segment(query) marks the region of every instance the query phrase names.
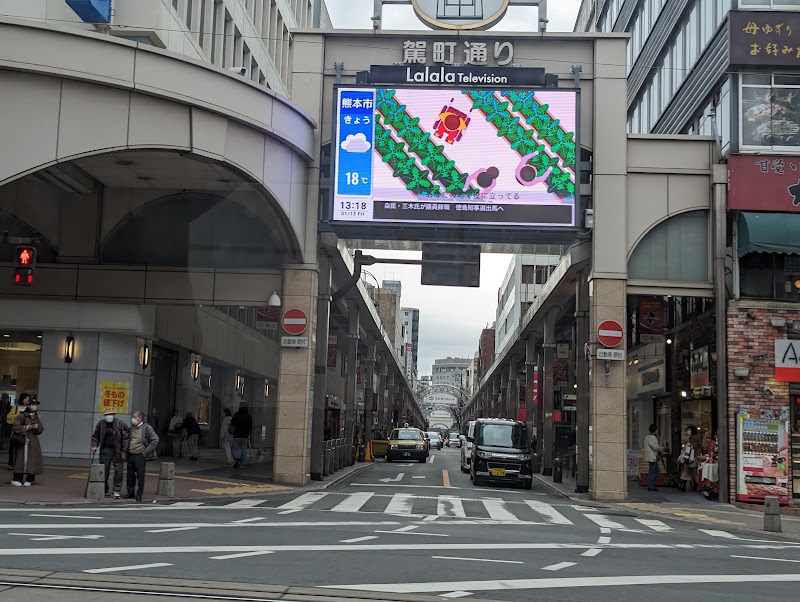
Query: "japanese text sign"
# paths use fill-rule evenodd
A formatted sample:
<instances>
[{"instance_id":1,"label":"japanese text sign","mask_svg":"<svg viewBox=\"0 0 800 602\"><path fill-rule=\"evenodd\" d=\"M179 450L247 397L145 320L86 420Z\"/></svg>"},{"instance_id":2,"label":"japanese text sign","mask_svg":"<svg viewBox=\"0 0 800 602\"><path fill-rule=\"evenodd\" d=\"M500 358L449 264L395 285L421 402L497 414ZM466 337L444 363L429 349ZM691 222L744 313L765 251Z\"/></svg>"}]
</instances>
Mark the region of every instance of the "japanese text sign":
<instances>
[{"instance_id":1,"label":"japanese text sign","mask_svg":"<svg viewBox=\"0 0 800 602\"><path fill-rule=\"evenodd\" d=\"M109 409L113 409L119 414L127 414L129 411L128 407L129 401L129 393L130 383L126 381L101 381L99 389L99 404L98 408L101 413Z\"/></svg>"},{"instance_id":2,"label":"japanese text sign","mask_svg":"<svg viewBox=\"0 0 800 602\"><path fill-rule=\"evenodd\" d=\"M728 160L729 179L728 186L728 208L732 210L759 211L800 212L800 157L767 155L731 155Z\"/></svg>"},{"instance_id":3,"label":"japanese text sign","mask_svg":"<svg viewBox=\"0 0 800 602\"><path fill-rule=\"evenodd\" d=\"M800 13L796 12L769 10L771 11L730 11L730 62L734 65L774 66L800 66Z\"/></svg>"},{"instance_id":4,"label":"japanese text sign","mask_svg":"<svg viewBox=\"0 0 800 602\"><path fill-rule=\"evenodd\" d=\"M492 43L471 41L447 41L407 40L403 42L402 63L408 65L424 65L430 62L440 65L452 65L456 64L486 66L492 63L498 66L510 65L514 58L514 47L511 41L497 41Z\"/></svg>"}]
</instances>

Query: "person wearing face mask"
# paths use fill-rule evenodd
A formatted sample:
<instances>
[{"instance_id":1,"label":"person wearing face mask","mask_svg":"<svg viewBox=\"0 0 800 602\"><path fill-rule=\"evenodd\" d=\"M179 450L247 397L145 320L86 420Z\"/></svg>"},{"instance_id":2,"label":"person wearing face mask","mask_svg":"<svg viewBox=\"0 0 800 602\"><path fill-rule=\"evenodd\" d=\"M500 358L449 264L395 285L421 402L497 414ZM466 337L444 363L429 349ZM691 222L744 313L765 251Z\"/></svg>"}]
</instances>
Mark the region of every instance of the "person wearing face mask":
<instances>
[{"instance_id":1,"label":"person wearing face mask","mask_svg":"<svg viewBox=\"0 0 800 602\"><path fill-rule=\"evenodd\" d=\"M18 399L18 403L14 406L12 406L6 416L6 423L11 427L13 433L13 426L18 416L23 413L30 400L30 395L26 393L22 393ZM8 467L9 470L13 470L16 450L18 446L18 438L13 436L12 436L9 444Z\"/></svg>"},{"instance_id":2,"label":"person wearing face mask","mask_svg":"<svg viewBox=\"0 0 800 602\"><path fill-rule=\"evenodd\" d=\"M42 452L39 437L44 429L41 419L38 414L39 401L34 398L25 406L24 411L18 415L14 422L13 429L14 436L17 440L17 446L14 457L13 476L12 485L17 487L24 486L30 486L34 483L36 475L42 474L44 470Z\"/></svg>"},{"instance_id":3,"label":"person wearing face mask","mask_svg":"<svg viewBox=\"0 0 800 602\"><path fill-rule=\"evenodd\" d=\"M135 497L137 502L141 502L144 491L145 469L145 461L155 459L155 451L159 442L159 438L153 426L144 422L144 413L136 411L132 413L131 421L130 438L127 463L127 498L131 499Z\"/></svg>"},{"instance_id":4,"label":"person wearing face mask","mask_svg":"<svg viewBox=\"0 0 800 602\"><path fill-rule=\"evenodd\" d=\"M105 467L105 488L106 496L111 496L115 499L120 499L123 476L123 464L127 458L130 441L130 431L127 425L116 417L116 410L109 408L104 411L104 419L98 422L91 439L91 450L93 454L99 450L100 461ZM109 488L108 481L112 464L114 469L113 493Z\"/></svg>"}]
</instances>

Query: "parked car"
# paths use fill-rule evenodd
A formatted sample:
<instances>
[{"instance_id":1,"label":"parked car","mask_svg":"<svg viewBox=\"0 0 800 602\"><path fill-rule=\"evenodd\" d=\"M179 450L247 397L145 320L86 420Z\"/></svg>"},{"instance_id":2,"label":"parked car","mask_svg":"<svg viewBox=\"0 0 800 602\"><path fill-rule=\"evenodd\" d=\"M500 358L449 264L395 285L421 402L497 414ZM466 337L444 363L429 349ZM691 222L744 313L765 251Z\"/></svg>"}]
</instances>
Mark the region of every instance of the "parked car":
<instances>
[{"instance_id":1,"label":"parked car","mask_svg":"<svg viewBox=\"0 0 800 602\"><path fill-rule=\"evenodd\" d=\"M519 484L528 489L532 488L532 451L525 424L519 421L503 419L477 419L474 430L470 475L474 485L479 485L486 481L492 481Z\"/></svg>"},{"instance_id":2,"label":"parked car","mask_svg":"<svg viewBox=\"0 0 800 602\"><path fill-rule=\"evenodd\" d=\"M462 447L462 443L458 433L452 432L448 435L447 442L448 446L456 446L460 448Z\"/></svg>"},{"instance_id":3,"label":"parked car","mask_svg":"<svg viewBox=\"0 0 800 602\"><path fill-rule=\"evenodd\" d=\"M392 462L396 460L416 460L421 463L425 463L429 454L422 431L415 428L400 428L393 430L389 438L389 449L387 453L387 462Z\"/></svg>"},{"instance_id":4,"label":"parked car","mask_svg":"<svg viewBox=\"0 0 800 602\"><path fill-rule=\"evenodd\" d=\"M474 435L475 421L470 421L467 425L467 433L464 435L459 435L462 443L461 456L461 471L465 473L470 472L472 445L472 439Z\"/></svg>"},{"instance_id":5,"label":"parked car","mask_svg":"<svg viewBox=\"0 0 800 602\"><path fill-rule=\"evenodd\" d=\"M430 439L431 447L435 447L440 451L443 447L443 441L442 437L440 433L435 431L429 431L426 433Z\"/></svg>"}]
</instances>

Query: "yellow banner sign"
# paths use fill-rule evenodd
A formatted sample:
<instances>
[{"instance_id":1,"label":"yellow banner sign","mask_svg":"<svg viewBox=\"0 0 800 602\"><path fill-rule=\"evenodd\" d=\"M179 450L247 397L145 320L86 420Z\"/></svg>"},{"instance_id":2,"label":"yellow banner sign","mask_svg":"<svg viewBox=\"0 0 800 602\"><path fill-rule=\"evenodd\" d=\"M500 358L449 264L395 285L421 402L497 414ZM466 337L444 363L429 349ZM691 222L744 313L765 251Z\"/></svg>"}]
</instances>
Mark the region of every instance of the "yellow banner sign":
<instances>
[{"instance_id":1,"label":"yellow banner sign","mask_svg":"<svg viewBox=\"0 0 800 602\"><path fill-rule=\"evenodd\" d=\"M100 381L99 410L101 413L108 409L113 409L119 414L128 414L129 393L130 383L126 381Z\"/></svg>"}]
</instances>

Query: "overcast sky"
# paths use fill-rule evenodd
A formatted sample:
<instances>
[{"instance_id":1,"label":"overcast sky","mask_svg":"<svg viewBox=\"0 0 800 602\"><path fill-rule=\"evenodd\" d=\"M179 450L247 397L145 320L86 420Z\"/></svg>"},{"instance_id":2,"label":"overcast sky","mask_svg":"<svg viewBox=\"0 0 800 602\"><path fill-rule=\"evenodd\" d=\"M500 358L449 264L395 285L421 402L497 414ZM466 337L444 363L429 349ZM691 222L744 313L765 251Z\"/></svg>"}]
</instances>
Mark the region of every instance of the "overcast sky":
<instances>
[{"instance_id":1,"label":"overcast sky","mask_svg":"<svg viewBox=\"0 0 800 602\"><path fill-rule=\"evenodd\" d=\"M499 254L483 254L481 258L481 280L479 288L434 287L420 285L420 270L418 266L374 265L367 269L380 283L384 280L400 280L403 286L401 303L405 307L420 308L420 332L418 368L420 375L430 374L434 359L450 356L472 357L477 350L480 331L494 322L497 304L497 293L508 268L512 256ZM370 28L374 0L325 0L335 28ZM548 31L572 31L581 0L557 0L548 4ZM384 6L383 29L423 30L427 29L416 17L411 6ZM537 20L537 8L510 8L504 19L492 29L496 31L532 30ZM419 257L419 253L401 252L370 252L379 257Z\"/></svg>"}]
</instances>

